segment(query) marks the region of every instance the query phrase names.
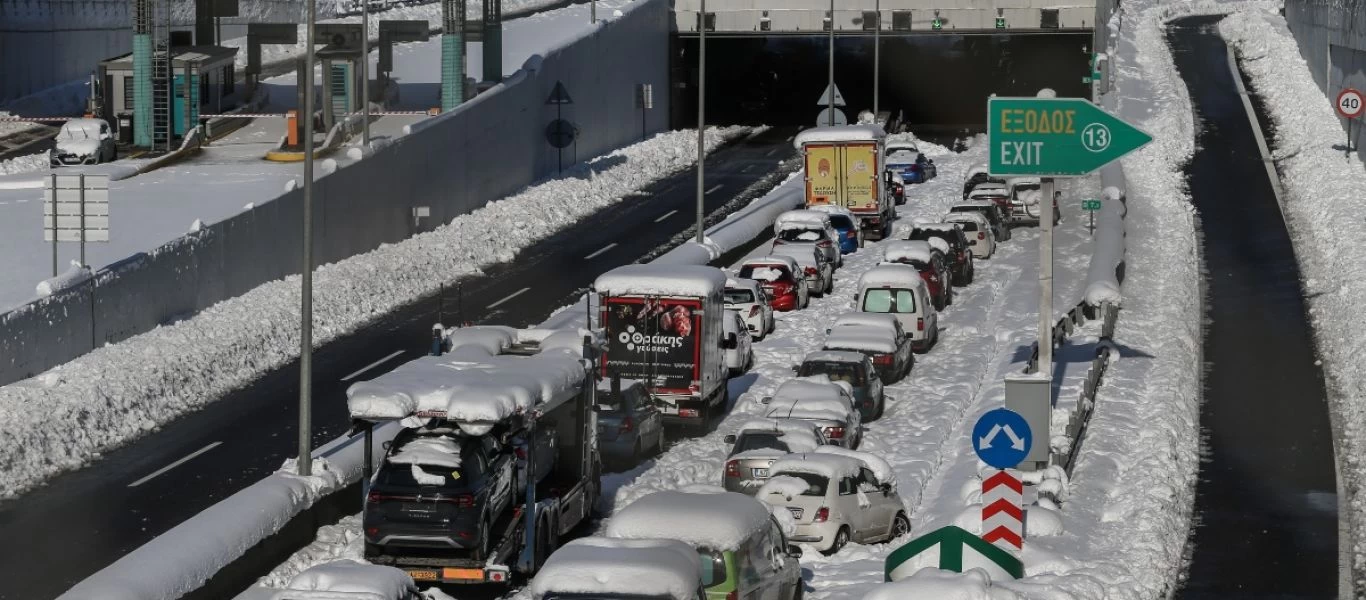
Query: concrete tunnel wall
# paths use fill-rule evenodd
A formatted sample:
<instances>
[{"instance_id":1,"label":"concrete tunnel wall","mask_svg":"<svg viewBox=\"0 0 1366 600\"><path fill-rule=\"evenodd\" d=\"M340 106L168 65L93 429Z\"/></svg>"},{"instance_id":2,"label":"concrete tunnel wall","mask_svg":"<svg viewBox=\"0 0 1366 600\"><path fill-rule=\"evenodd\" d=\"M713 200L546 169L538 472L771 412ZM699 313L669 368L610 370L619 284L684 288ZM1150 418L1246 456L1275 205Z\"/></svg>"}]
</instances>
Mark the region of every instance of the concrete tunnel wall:
<instances>
[{"instance_id":1,"label":"concrete tunnel wall","mask_svg":"<svg viewBox=\"0 0 1366 600\"><path fill-rule=\"evenodd\" d=\"M1361 90L1366 89L1366 20L1361 17L1365 9L1360 0L1286 0L1283 11L1289 28L1296 39L1301 54L1308 64L1314 80L1324 92L1326 101L1333 101L1341 90L1349 87ZM1366 139L1365 127L1357 126L1353 130L1352 146L1359 147Z\"/></svg>"},{"instance_id":2,"label":"concrete tunnel wall","mask_svg":"<svg viewBox=\"0 0 1366 600\"><path fill-rule=\"evenodd\" d=\"M545 127L556 117L556 106L545 104L557 81L562 81L575 103L563 107L563 116L579 126L578 144L564 150L566 164L601 154L668 128L668 68L669 0L645 0L620 17L603 23L594 32L544 55L497 87L456 110L432 120L360 162L317 180L315 187L314 256L318 264L334 262L416 234L411 214L414 206L430 206L431 212L422 229L426 231L557 172L557 153L544 138ZM263 283L299 273L301 260L302 189L296 189L267 202L256 198L256 208L106 268L88 283L0 315L0 385L26 378L77 357L105 343L118 342L163 324L188 317L211 305L242 294ZM642 118L634 96L640 83L653 84L656 107Z\"/></svg>"}]
</instances>

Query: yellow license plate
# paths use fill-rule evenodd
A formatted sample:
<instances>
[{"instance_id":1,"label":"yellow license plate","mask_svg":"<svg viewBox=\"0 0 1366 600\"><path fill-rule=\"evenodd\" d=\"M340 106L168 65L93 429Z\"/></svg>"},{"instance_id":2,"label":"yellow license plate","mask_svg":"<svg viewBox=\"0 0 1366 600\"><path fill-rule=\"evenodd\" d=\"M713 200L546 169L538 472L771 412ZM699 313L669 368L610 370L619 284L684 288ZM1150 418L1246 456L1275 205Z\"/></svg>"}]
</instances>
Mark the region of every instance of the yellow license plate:
<instances>
[{"instance_id":1,"label":"yellow license plate","mask_svg":"<svg viewBox=\"0 0 1366 600\"><path fill-rule=\"evenodd\" d=\"M419 581L436 581L440 578L438 572L434 570L408 570L407 572L412 579Z\"/></svg>"},{"instance_id":2,"label":"yellow license plate","mask_svg":"<svg viewBox=\"0 0 1366 600\"><path fill-rule=\"evenodd\" d=\"M448 580L484 581L484 570L475 568L443 568L443 579Z\"/></svg>"}]
</instances>

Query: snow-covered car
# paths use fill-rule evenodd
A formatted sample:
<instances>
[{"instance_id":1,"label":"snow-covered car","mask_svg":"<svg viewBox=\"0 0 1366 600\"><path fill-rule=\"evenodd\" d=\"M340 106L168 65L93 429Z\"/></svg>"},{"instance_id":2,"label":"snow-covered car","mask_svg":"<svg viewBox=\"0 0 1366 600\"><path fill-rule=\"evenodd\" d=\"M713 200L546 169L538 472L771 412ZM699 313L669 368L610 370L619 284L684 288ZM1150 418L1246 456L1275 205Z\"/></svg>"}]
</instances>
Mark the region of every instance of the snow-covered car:
<instances>
[{"instance_id":1,"label":"snow-covered car","mask_svg":"<svg viewBox=\"0 0 1366 600\"><path fill-rule=\"evenodd\" d=\"M813 210L791 210L778 215L774 224L774 240L771 247L775 250L786 245L814 246L820 253L824 259L837 267L842 265L842 250L838 245L842 235L833 227L830 213Z\"/></svg>"},{"instance_id":2,"label":"snow-covered car","mask_svg":"<svg viewBox=\"0 0 1366 600\"><path fill-rule=\"evenodd\" d=\"M801 364L794 367L794 371L798 377L809 377L822 375L833 381L843 381L851 386L854 400L864 422L879 419L885 408L886 401L883 383L871 359L863 353L852 351L816 351L806 355Z\"/></svg>"},{"instance_id":3,"label":"snow-covered car","mask_svg":"<svg viewBox=\"0 0 1366 600\"><path fill-rule=\"evenodd\" d=\"M894 315L911 338L914 351L924 352L934 345L938 340L937 312L933 307L925 281L913 266L898 264L882 264L869 269L860 278L855 303L860 311L871 313L884 313Z\"/></svg>"},{"instance_id":4,"label":"snow-covered car","mask_svg":"<svg viewBox=\"0 0 1366 600\"><path fill-rule=\"evenodd\" d=\"M834 263L828 260L820 249L811 245L799 244L784 244L774 246L771 251L771 256L784 256L791 257L799 265L808 285L809 293L822 296L833 291L833 282L835 267Z\"/></svg>"},{"instance_id":5,"label":"snow-covered car","mask_svg":"<svg viewBox=\"0 0 1366 600\"><path fill-rule=\"evenodd\" d=\"M791 453L813 452L816 447L827 443L823 433L815 424L805 421L784 419L752 418L741 425L737 433L725 436L724 440L731 448L724 466L723 486L726 490L753 495L768 477L768 467L781 456Z\"/></svg>"},{"instance_id":6,"label":"snow-covered car","mask_svg":"<svg viewBox=\"0 0 1366 600\"><path fill-rule=\"evenodd\" d=\"M427 597L420 594L413 579L407 572L394 567L373 565L351 560L339 560L314 566L294 576L284 588L268 597L272 600L416 600Z\"/></svg>"},{"instance_id":7,"label":"snow-covered car","mask_svg":"<svg viewBox=\"0 0 1366 600\"><path fill-rule=\"evenodd\" d=\"M752 339L742 317L735 310L725 310L722 321L724 335L726 340L734 339L736 343L728 343L724 350L726 366L731 376L737 376L749 370L753 364L754 358L752 347Z\"/></svg>"},{"instance_id":8,"label":"snow-covered car","mask_svg":"<svg viewBox=\"0 0 1366 600\"><path fill-rule=\"evenodd\" d=\"M834 382L823 376L790 379L779 386L772 397L764 397L761 402L768 405L765 417L777 419L797 419L812 422L821 428L822 433L830 444L853 448L857 448L862 439L861 415L854 405L852 387L848 383Z\"/></svg>"},{"instance_id":9,"label":"snow-covered car","mask_svg":"<svg viewBox=\"0 0 1366 600\"><path fill-rule=\"evenodd\" d=\"M536 600L707 600L698 552L684 542L670 539L616 539L604 537L586 537L569 542L554 552L546 561L531 583L531 595Z\"/></svg>"},{"instance_id":10,"label":"snow-covered car","mask_svg":"<svg viewBox=\"0 0 1366 600\"><path fill-rule=\"evenodd\" d=\"M977 213L983 215L989 221L998 242L1009 240L1011 236L1011 227L1000 207L989 201L963 201L950 206L950 213Z\"/></svg>"},{"instance_id":11,"label":"snow-covered car","mask_svg":"<svg viewBox=\"0 0 1366 600\"><path fill-rule=\"evenodd\" d=\"M857 219L851 211L844 207L832 204L813 205L808 210L826 213L829 217L832 226L838 234L838 241L840 252L846 254L856 252L863 244L863 237Z\"/></svg>"},{"instance_id":12,"label":"snow-covered car","mask_svg":"<svg viewBox=\"0 0 1366 600\"><path fill-rule=\"evenodd\" d=\"M945 257L953 273L952 284L960 286L971 284L975 276L975 266L969 242L963 231L955 224L939 222L941 223L916 223L911 229L906 239L913 241L926 241L936 238L942 239L949 247Z\"/></svg>"},{"instance_id":13,"label":"snow-covered car","mask_svg":"<svg viewBox=\"0 0 1366 600\"><path fill-rule=\"evenodd\" d=\"M643 457L662 452L664 448L663 417L643 383L636 380L610 379L600 383L597 398L597 426L599 450L603 462L628 468L636 465Z\"/></svg>"},{"instance_id":14,"label":"snow-covered car","mask_svg":"<svg viewBox=\"0 0 1366 600\"><path fill-rule=\"evenodd\" d=\"M809 302L809 287L801 266L790 256L771 256L747 259L740 266L737 272L737 278L756 280L760 285L770 300L770 305L774 310L784 312L806 308Z\"/></svg>"},{"instance_id":15,"label":"snow-covered car","mask_svg":"<svg viewBox=\"0 0 1366 600\"><path fill-rule=\"evenodd\" d=\"M892 196L895 204L899 206L906 204L906 183L899 173L889 169L884 171L884 181L888 194Z\"/></svg>"},{"instance_id":16,"label":"snow-covered car","mask_svg":"<svg viewBox=\"0 0 1366 600\"><path fill-rule=\"evenodd\" d=\"M1017 220L1016 208L1012 202L1009 188L1004 183L986 182L978 185L966 195L965 200L990 202L994 204L1000 209L1007 220L1013 223Z\"/></svg>"},{"instance_id":17,"label":"snow-covered car","mask_svg":"<svg viewBox=\"0 0 1366 600\"><path fill-rule=\"evenodd\" d=\"M952 274L944 257L944 252L938 249L929 241L916 241L896 240L885 243L883 249L883 263L905 264L915 267L925 281L935 309L940 312L952 303L953 289L950 283ZM946 249L948 245L937 239L933 240L942 243Z\"/></svg>"},{"instance_id":18,"label":"snow-covered car","mask_svg":"<svg viewBox=\"0 0 1366 600\"><path fill-rule=\"evenodd\" d=\"M986 183L999 184L1003 186L1007 181L1003 178L990 175L988 165L980 163L970 167L965 176L963 188L963 197L965 200L969 198L970 192L980 185Z\"/></svg>"},{"instance_id":19,"label":"snow-covered car","mask_svg":"<svg viewBox=\"0 0 1366 600\"><path fill-rule=\"evenodd\" d=\"M852 312L840 315L826 331L828 335L822 346L822 350L839 350L857 352L865 355L872 361L880 379L889 384L898 382L910 372L914 365L913 340L904 330L900 321L894 315L864 312Z\"/></svg>"},{"instance_id":20,"label":"snow-covered car","mask_svg":"<svg viewBox=\"0 0 1366 600\"><path fill-rule=\"evenodd\" d=\"M738 277L728 277L724 292L723 303L726 310L733 310L740 314L753 338L760 341L775 329L774 309L762 285L753 279Z\"/></svg>"},{"instance_id":21,"label":"snow-covered car","mask_svg":"<svg viewBox=\"0 0 1366 600\"><path fill-rule=\"evenodd\" d=\"M799 600L802 595L800 549L790 544L767 505L749 496L732 492L698 493L675 491L660 491L644 497L618 510L607 522L605 533L608 537L622 539L668 539L681 541L695 549L701 562L700 571L708 600L752 598L783 600Z\"/></svg>"},{"instance_id":22,"label":"snow-covered car","mask_svg":"<svg viewBox=\"0 0 1366 600\"><path fill-rule=\"evenodd\" d=\"M1039 222L1042 211L1041 205L1042 185L1040 178L1033 177L1008 178L1006 186L1008 191L1011 208L1011 216L1014 222ZM1061 221L1061 217L1057 202L1056 191L1052 203L1054 225Z\"/></svg>"},{"instance_id":23,"label":"snow-covered car","mask_svg":"<svg viewBox=\"0 0 1366 600\"><path fill-rule=\"evenodd\" d=\"M937 176L937 169L932 160L924 156L913 142L888 142L885 151L887 168L900 175L906 183L923 183Z\"/></svg>"},{"instance_id":24,"label":"snow-covered car","mask_svg":"<svg viewBox=\"0 0 1366 600\"><path fill-rule=\"evenodd\" d=\"M990 223L985 216L977 213L950 213L944 217L944 222L956 224L963 232L975 259L988 259L994 254L996 247L996 239Z\"/></svg>"},{"instance_id":25,"label":"snow-covered car","mask_svg":"<svg viewBox=\"0 0 1366 600\"><path fill-rule=\"evenodd\" d=\"M116 142L111 132L109 123L101 119L91 118L79 118L69 120L63 124L54 140L55 145L49 154L50 166L57 167L75 165L90 165L111 162L117 159Z\"/></svg>"},{"instance_id":26,"label":"snow-covered car","mask_svg":"<svg viewBox=\"0 0 1366 600\"><path fill-rule=\"evenodd\" d=\"M910 526L903 503L898 494L892 470L886 461L872 454L824 446L813 453L788 455L773 463L770 480L760 489L756 497L773 506L787 508L796 522L796 532L790 539L812 545L826 555L835 554L849 542L872 543L893 541L909 533Z\"/></svg>"}]
</instances>

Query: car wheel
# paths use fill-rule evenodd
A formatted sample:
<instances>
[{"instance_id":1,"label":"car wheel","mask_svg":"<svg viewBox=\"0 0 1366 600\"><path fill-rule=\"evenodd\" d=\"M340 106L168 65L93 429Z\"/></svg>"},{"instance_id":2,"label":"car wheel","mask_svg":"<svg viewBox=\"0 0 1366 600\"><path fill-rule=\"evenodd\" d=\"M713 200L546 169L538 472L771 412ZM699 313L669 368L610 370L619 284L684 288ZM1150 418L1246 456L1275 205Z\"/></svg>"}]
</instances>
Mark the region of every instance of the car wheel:
<instances>
[{"instance_id":1,"label":"car wheel","mask_svg":"<svg viewBox=\"0 0 1366 600\"><path fill-rule=\"evenodd\" d=\"M874 420L882 418L886 407L886 397L884 392L875 404L875 411L873 416Z\"/></svg>"},{"instance_id":2,"label":"car wheel","mask_svg":"<svg viewBox=\"0 0 1366 600\"><path fill-rule=\"evenodd\" d=\"M837 533L834 542L830 548L821 554L828 556L838 553L849 541L849 533L847 527L841 527Z\"/></svg>"},{"instance_id":3,"label":"car wheel","mask_svg":"<svg viewBox=\"0 0 1366 600\"><path fill-rule=\"evenodd\" d=\"M489 556L489 551L491 532L492 527L488 521L488 517L481 520L481 524L478 533L480 540L479 547L474 550L472 558L477 561L485 561Z\"/></svg>"},{"instance_id":4,"label":"car wheel","mask_svg":"<svg viewBox=\"0 0 1366 600\"><path fill-rule=\"evenodd\" d=\"M886 541L890 542L900 538L910 533L911 527L908 519L904 513L898 513L893 520L889 537Z\"/></svg>"}]
</instances>

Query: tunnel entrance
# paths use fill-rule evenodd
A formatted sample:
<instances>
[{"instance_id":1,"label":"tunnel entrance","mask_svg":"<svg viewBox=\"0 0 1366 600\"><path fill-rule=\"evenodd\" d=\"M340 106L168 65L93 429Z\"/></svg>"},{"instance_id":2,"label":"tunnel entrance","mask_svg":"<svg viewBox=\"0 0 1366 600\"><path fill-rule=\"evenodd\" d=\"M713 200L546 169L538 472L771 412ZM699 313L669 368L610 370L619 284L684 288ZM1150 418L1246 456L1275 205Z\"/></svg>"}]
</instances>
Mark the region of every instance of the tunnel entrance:
<instances>
[{"instance_id":1,"label":"tunnel entrance","mask_svg":"<svg viewBox=\"0 0 1366 600\"><path fill-rule=\"evenodd\" d=\"M992 93L1003 96L1032 96L1041 88L1050 87L1063 97L1090 97L1090 85L1083 80L1090 72L1091 33L1024 34L982 34L884 35L881 39L880 111L901 112L916 132L935 133L977 132L985 128L986 100ZM784 35L765 36L709 35L707 41L707 121L712 124L814 125L819 109L816 104L827 83L828 39L825 35ZM872 109L873 37L859 36L836 37L835 81L848 105L843 112L854 122L859 111ZM696 127L697 37L674 36L672 44L672 127Z\"/></svg>"}]
</instances>

